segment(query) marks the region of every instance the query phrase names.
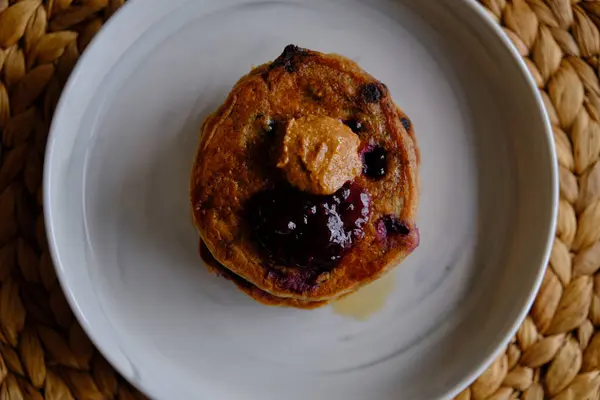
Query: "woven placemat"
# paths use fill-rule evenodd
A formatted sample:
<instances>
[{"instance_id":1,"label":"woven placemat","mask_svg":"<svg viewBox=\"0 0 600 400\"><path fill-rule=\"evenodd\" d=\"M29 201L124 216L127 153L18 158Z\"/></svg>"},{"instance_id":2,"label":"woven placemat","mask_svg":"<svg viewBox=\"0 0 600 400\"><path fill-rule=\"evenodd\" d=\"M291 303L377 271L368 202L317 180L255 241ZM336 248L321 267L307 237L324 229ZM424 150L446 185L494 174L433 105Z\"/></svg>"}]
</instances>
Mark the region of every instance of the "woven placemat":
<instances>
[{"instance_id":1,"label":"woven placemat","mask_svg":"<svg viewBox=\"0 0 600 400\"><path fill-rule=\"evenodd\" d=\"M61 400L140 399L145 397L119 377L95 349L73 316L58 284L48 253L41 204L41 184L43 159L49 124L62 87L80 54L103 24L122 4L124 0L0 0L0 130L2 141L0 148L0 400L35 399ZM600 1L560 0L481 0L496 21L501 24L525 60L537 82L552 121L560 165L561 195L557 232L549 267L532 310L504 354L461 395L458 399L538 399L549 398L583 400L600 399L600 277L600 204L600 100L599 65L600 45Z\"/></svg>"}]
</instances>

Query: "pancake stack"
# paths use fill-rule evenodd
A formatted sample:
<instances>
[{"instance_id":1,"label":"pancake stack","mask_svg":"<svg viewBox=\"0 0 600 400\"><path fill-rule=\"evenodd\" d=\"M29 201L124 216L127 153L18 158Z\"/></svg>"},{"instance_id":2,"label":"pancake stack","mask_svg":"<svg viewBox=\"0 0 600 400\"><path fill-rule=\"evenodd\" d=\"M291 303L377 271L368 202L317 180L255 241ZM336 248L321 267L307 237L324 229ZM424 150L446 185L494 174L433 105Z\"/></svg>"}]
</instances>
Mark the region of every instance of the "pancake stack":
<instances>
[{"instance_id":1,"label":"pancake stack","mask_svg":"<svg viewBox=\"0 0 600 400\"><path fill-rule=\"evenodd\" d=\"M415 222L419 192L418 177L419 156L411 121L394 103L386 86L362 70L355 62L338 55L321 53L289 45L277 59L254 69L238 81L225 101L203 124L200 143L191 173L190 194L194 222L200 237L202 257L210 270L234 283L240 290L263 304L311 309L322 306L335 299L349 294L380 277L398 264L418 246L419 234ZM361 162L360 168L346 168L349 162ZM297 162L296 169L287 168L291 162Z\"/></svg>"}]
</instances>

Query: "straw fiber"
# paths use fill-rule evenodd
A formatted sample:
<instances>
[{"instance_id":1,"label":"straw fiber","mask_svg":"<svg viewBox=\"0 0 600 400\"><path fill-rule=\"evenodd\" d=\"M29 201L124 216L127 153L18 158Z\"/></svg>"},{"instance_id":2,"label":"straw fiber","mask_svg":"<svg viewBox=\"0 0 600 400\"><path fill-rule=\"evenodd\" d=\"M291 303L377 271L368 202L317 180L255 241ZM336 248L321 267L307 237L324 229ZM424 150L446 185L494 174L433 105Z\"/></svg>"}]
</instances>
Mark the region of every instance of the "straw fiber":
<instances>
[{"instance_id":1,"label":"straw fiber","mask_svg":"<svg viewBox=\"0 0 600 400\"><path fill-rule=\"evenodd\" d=\"M122 4L124 0L0 0L0 400L40 399L55 400L141 399L146 398L118 376L92 345L70 310L59 285L49 256L42 213L42 166L49 125L60 93L74 65L94 35ZM572 400L600 399L600 181L600 80L600 0L480 0L495 20L502 25L524 59L537 83L553 125L560 171L560 206L556 236L550 262L537 298L529 314L503 355L462 394L458 399L551 399Z\"/></svg>"}]
</instances>

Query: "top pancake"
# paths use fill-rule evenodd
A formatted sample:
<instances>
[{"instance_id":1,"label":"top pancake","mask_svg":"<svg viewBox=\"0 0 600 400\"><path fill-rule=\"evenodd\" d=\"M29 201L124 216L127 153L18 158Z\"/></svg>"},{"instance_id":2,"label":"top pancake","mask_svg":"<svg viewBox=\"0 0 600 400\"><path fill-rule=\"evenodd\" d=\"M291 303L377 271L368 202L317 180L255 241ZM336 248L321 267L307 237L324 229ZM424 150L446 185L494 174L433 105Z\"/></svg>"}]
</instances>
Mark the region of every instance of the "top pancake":
<instances>
[{"instance_id":1,"label":"top pancake","mask_svg":"<svg viewBox=\"0 0 600 400\"><path fill-rule=\"evenodd\" d=\"M418 154L411 122L393 102L386 86L365 72L353 61L338 55L324 54L289 45L275 61L256 68L238 81L221 107L205 121L199 146L191 175L190 193L195 225L211 253L222 265L260 289L276 296L315 301L329 300L354 290L376 279L407 256L419 243L419 234L415 225L418 197ZM257 192L271 188L284 178L276 166L276 152L281 139L280 127L288 120L306 115L327 116L345 121L360 122L360 129L356 129L362 148L383 147L387 153L387 173L380 180L361 175L354 180L371 195L371 215L363 238L355 243L336 266L328 271L297 267L271 265L257 247L245 215L247 201ZM402 223L408 229L402 234L386 234L383 220L391 218Z\"/></svg>"}]
</instances>

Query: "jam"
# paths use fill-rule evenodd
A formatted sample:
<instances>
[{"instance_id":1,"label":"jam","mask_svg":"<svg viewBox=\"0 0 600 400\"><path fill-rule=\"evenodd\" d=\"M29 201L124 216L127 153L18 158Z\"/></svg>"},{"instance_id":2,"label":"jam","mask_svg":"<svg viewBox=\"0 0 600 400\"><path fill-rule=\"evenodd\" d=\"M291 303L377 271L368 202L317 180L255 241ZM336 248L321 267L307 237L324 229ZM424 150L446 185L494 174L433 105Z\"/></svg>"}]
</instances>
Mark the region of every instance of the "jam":
<instances>
[{"instance_id":1,"label":"jam","mask_svg":"<svg viewBox=\"0 0 600 400\"><path fill-rule=\"evenodd\" d=\"M369 218L371 198L367 192L357 185L347 183L333 195L319 196L297 190L289 186L280 186L273 189L257 193L247 203L248 220L258 246L272 265L327 270L333 268L356 241L364 236L364 227Z\"/></svg>"}]
</instances>

